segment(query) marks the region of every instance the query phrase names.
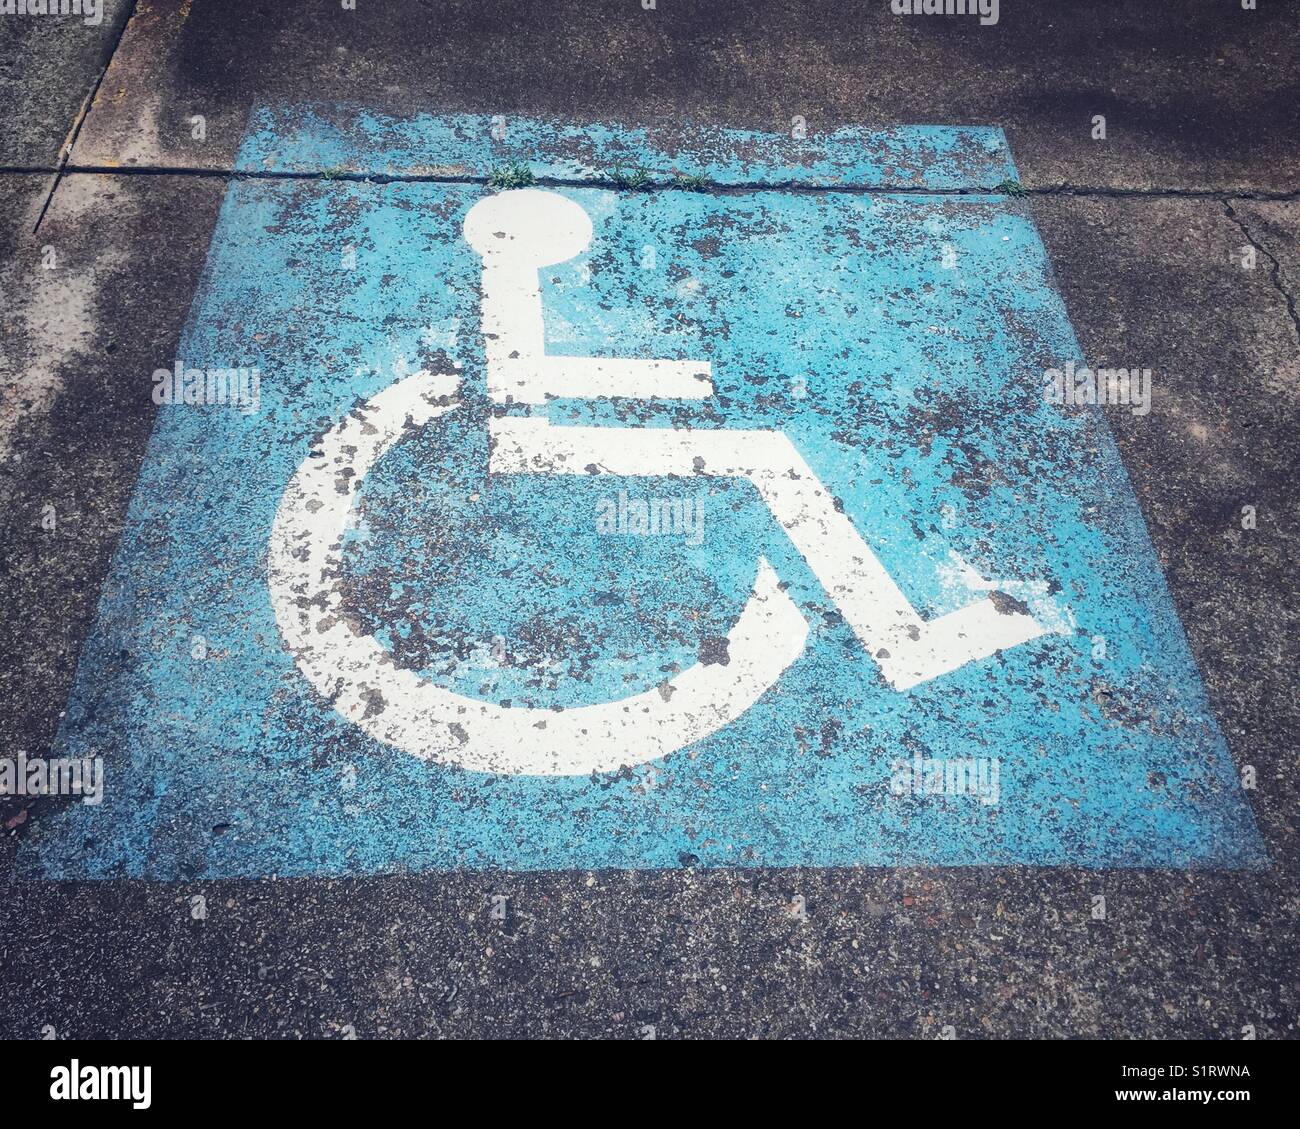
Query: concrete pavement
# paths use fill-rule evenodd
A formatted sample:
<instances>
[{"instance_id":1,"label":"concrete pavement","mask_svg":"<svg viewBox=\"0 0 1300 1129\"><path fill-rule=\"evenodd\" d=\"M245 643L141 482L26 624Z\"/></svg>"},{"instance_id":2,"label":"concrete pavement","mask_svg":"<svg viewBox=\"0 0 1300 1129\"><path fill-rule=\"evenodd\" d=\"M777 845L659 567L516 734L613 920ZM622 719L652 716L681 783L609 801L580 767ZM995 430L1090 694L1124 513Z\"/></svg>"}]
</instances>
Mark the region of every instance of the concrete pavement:
<instances>
[{"instance_id":1,"label":"concrete pavement","mask_svg":"<svg viewBox=\"0 0 1300 1129\"><path fill-rule=\"evenodd\" d=\"M4 744L36 751L52 744L155 419L146 375L176 352L226 188L233 161L252 105L292 96L362 102L387 112L542 112L656 124L663 115L778 130L797 112L822 125L981 122L1005 126L1026 185L1088 185L1080 195L1035 194L1027 201L1085 357L1150 364L1157 372L1150 416L1106 413L1228 749L1258 780L1248 799L1272 860L1264 870L1225 872L1051 868L796 869L402 874L349 880L9 883L0 910L0 1008L8 1033L230 1035L500 1035L649 1036L784 1035L1008 1036L1295 1037L1296 791L1290 761L1298 724L1287 657L1296 626L1295 507L1297 215L1295 201L1250 199L1296 191L1295 146L1283 105L1300 35L1272 5L1254 13L1199 5L1185 22L1164 11L1066 8L1047 18L1005 8L995 29L895 20L881 3L843 14L772 6L739 16L619 5L536 15L414 5L398 17L339 11L328 20L196 1L190 6L139 4L39 231L31 231L50 177L12 174L4 179L6 274L6 326L5 579ZM61 801L4 803L4 860ZM1106 83L1079 45L1109 43ZM1088 136L1094 101L1109 118L1105 143ZM159 175L75 171L117 165L166 170ZM205 114L206 141L188 136L193 114ZM48 245L60 265L39 266Z\"/></svg>"}]
</instances>

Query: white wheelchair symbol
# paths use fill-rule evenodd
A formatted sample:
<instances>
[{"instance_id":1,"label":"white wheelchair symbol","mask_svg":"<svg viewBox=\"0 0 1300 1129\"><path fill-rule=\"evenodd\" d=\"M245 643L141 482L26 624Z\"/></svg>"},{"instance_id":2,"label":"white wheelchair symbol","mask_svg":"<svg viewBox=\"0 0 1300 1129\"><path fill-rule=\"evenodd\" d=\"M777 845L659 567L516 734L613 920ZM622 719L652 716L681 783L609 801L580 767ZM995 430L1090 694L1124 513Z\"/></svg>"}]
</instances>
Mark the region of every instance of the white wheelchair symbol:
<instances>
[{"instance_id":1,"label":"white wheelchair symbol","mask_svg":"<svg viewBox=\"0 0 1300 1129\"><path fill-rule=\"evenodd\" d=\"M422 371L391 384L327 431L290 481L275 518L268 550L269 590L280 631L306 680L342 715L375 739L422 759L498 774L581 775L649 762L701 740L735 720L773 686L805 646L808 625L767 561L760 557L752 591L728 637L729 663L691 666L662 686L621 699L559 710L501 705L458 694L396 664L383 645L362 630L342 603L343 541L353 501L366 475L395 443L457 407L458 375ZM739 477L752 483L895 691L902 691L1047 633L1030 614L1000 610L989 597L928 621L920 616L783 431L556 426L543 418L490 418L489 474L586 475L591 467L615 476ZM582 206L556 193L527 189L497 194L475 203L464 220L464 237L482 258L482 318L489 396L498 403L544 404L548 396L705 399L713 394L708 361L546 356L538 268L568 260L588 247L593 227Z\"/></svg>"}]
</instances>

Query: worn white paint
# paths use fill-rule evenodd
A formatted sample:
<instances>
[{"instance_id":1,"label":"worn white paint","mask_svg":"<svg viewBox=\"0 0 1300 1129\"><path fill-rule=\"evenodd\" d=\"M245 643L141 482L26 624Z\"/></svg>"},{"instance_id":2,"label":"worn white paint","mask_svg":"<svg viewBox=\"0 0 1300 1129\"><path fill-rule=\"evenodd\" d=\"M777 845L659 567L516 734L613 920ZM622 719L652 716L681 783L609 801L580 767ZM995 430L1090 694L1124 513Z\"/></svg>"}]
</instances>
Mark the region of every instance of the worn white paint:
<instances>
[{"instance_id":1,"label":"worn white paint","mask_svg":"<svg viewBox=\"0 0 1300 1129\"><path fill-rule=\"evenodd\" d=\"M934 620L923 620L784 433L767 431L554 427L546 419L514 417L490 420L492 473L589 473L588 466L615 476L739 476L751 480L893 687L903 690L1045 633L1032 616L1002 612L987 598ZM544 356L544 318L537 269L574 256L590 244L591 221L580 205L555 193L529 189L486 197L471 208L465 220L465 237L483 257L482 313L487 349L489 391L496 397L541 404L550 395L651 397L712 395L712 386L695 376L709 373L708 362L636 361Z\"/></svg>"},{"instance_id":2,"label":"worn white paint","mask_svg":"<svg viewBox=\"0 0 1300 1129\"><path fill-rule=\"evenodd\" d=\"M412 430L455 409L456 376L421 372L393 384L347 416L320 439L317 453L304 461L287 488L273 526L268 553L268 583L279 628L301 671L334 708L376 739L421 758L495 774L578 775L643 763L703 739L747 710L803 650L808 628L793 601L781 590L771 565L760 559L754 588L729 637L728 664L695 665L654 689L616 701L561 710L504 706L457 694L397 665L384 647L355 624L342 602L342 544L353 501L366 475L389 448Z\"/></svg>"},{"instance_id":3,"label":"worn white paint","mask_svg":"<svg viewBox=\"0 0 1300 1129\"><path fill-rule=\"evenodd\" d=\"M465 238L482 257L482 331L485 339L488 393L495 401L542 405L549 398L600 398L604 397L702 399L713 395L710 364L706 361L597 357L549 357L545 354L543 313L538 268L572 258L586 248L593 234L590 219L579 205L558 194L528 188L487 197L472 206L464 222Z\"/></svg>"},{"instance_id":4,"label":"worn white paint","mask_svg":"<svg viewBox=\"0 0 1300 1129\"><path fill-rule=\"evenodd\" d=\"M307 679L343 714L377 739L416 756L486 772L544 775L585 774L653 760L699 740L735 719L773 685L804 648L808 626L765 559L759 559L755 586L729 638L728 664L691 667L661 687L617 701L562 710L504 706L459 695L397 665L381 644L354 625L341 602L342 542L353 498L376 461L402 436L456 408L457 376L420 372L391 385L328 431L288 485L273 527L268 559L271 595L281 632ZM902 691L1045 633L1033 616L1001 612L988 597L935 619L923 620L784 432L769 431L556 427L544 418L505 417L490 420L490 474L586 474L736 477L752 482L894 689ZM488 197L469 210L464 236L483 257L482 310L490 395L499 402L539 404L554 396L702 397L712 393L707 362L546 356L538 267L571 258L589 244L592 224L580 206L554 193L525 190Z\"/></svg>"},{"instance_id":5,"label":"worn white paint","mask_svg":"<svg viewBox=\"0 0 1300 1129\"><path fill-rule=\"evenodd\" d=\"M771 431L557 427L542 419L512 417L490 420L492 438L491 473L587 474L591 465L603 473L625 476L738 477L752 482L892 686L900 691L1045 633L1030 615L1001 613L988 597L934 620L923 620L799 453L784 433Z\"/></svg>"}]
</instances>

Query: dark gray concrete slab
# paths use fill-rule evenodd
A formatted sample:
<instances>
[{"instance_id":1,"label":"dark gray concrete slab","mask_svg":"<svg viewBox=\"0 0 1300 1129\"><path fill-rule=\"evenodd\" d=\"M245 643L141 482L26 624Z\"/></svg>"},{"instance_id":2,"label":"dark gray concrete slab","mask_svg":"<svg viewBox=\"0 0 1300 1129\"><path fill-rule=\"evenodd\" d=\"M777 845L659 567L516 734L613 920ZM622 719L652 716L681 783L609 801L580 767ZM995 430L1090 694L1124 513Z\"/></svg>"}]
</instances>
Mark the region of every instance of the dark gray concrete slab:
<instances>
[{"instance_id":1,"label":"dark gray concrete slab","mask_svg":"<svg viewBox=\"0 0 1300 1129\"><path fill-rule=\"evenodd\" d=\"M1277 885L1233 878L979 870L963 872L816 871L391 877L371 880L199 884L175 887L117 883L6 890L4 960L9 969L0 991L6 1033L35 1038L46 1025L68 1038L94 1034L301 1037L492 1036L647 1038L768 1037L884 1036L937 1039L950 1027L954 1038L1100 1036L1241 1038L1247 1024L1262 1038L1295 1037L1295 1000ZM1091 920L1092 897L1106 895L1108 921ZM490 919L495 895L510 898L505 922ZM807 921L791 915L794 896L805 897Z\"/></svg>"},{"instance_id":2,"label":"dark gray concrete slab","mask_svg":"<svg viewBox=\"0 0 1300 1129\"><path fill-rule=\"evenodd\" d=\"M1047 5L1003 4L995 26L960 17L894 15L886 1L768 0L729 6L702 0L673 0L646 11L634 0L529 0L490 6L469 0L397 0L387 5L267 5L254 0L152 0L140 4L76 147L81 165L231 168L252 105L345 102L396 114L466 112L652 124L670 118L786 132L798 114L813 134L845 124L979 124L1005 127L1024 183L1134 189L1294 191L1300 183L1300 125L1294 112L1300 68L1300 26L1286 5L1262 3L1253 11L1213 0ZM1096 115L1106 117L1106 140L1092 139ZM205 117L204 140L194 138L194 115Z\"/></svg>"},{"instance_id":3,"label":"dark gray concrete slab","mask_svg":"<svg viewBox=\"0 0 1300 1129\"><path fill-rule=\"evenodd\" d=\"M1286 300L1266 269L1244 270L1233 257L1242 227L1220 201L1050 198L1033 205L1086 356L1155 369L1152 414L1110 417L1233 757L1258 769L1252 802L1275 865L1255 873L1002 869L422 875L376 879L200 883L7 884L0 899L0 1014L4 1033L35 1037L47 1025L60 1035L498 1035L679 1036L766 1035L1029 1036L1240 1037L1249 1026L1262 1038L1296 1037L1296 795L1292 766L1297 721L1287 648L1296 630L1295 511L1288 503L1296 436L1296 345ZM13 444L24 468L5 516L5 586L16 595L0 649L7 745L45 748L56 724L150 427L149 372L174 352L223 187L220 179L71 176L60 189L40 232L84 279L85 338L68 335L53 391L27 409ZM72 516L49 538L38 517L48 499ZM8 846L44 814L36 804L4 834ZM489 915L493 895L510 898L504 922ZM1241 529L1241 505L1257 506L1257 528ZM1094 896L1106 897L1105 921L1092 918ZM795 896L805 898L807 921L793 914Z\"/></svg>"},{"instance_id":4,"label":"dark gray concrete slab","mask_svg":"<svg viewBox=\"0 0 1300 1129\"><path fill-rule=\"evenodd\" d=\"M132 6L131 0L103 0L82 14L0 14L0 88L5 89L5 110L0 131L0 166L53 168L59 160L83 108L109 58Z\"/></svg>"}]
</instances>

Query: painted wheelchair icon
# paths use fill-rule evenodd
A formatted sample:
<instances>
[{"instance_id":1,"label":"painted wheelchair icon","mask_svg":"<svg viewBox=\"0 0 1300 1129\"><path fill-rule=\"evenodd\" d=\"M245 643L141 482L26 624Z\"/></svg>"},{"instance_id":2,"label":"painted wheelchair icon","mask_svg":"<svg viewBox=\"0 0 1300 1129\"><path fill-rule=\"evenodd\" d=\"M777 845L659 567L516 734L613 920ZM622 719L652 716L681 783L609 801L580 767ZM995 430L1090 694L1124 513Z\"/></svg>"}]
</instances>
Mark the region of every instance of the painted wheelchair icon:
<instances>
[{"instance_id":1,"label":"painted wheelchair icon","mask_svg":"<svg viewBox=\"0 0 1300 1129\"><path fill-rule=\"evenodd\" d=\"M343 540L355 494L382 456L404 436L457 408L458 375L421 371L390 385L327 431L288 484L273 525L268 554L269 590L280 630L302 673L339 713L377 740L422 759L495 774L582 775L648 762L703 739L740 716L780 679L804 648L809 626L768 562L760 557L753 589L728 636L730 663L690 666L661 687L616 700L564 710L505 706L456 693L398 665L380 642L357 627L342 604ZM937 618L923 619L783 431L556 426L542 417L490 418L489 474L585 475L592 464L610 476L740 477L753 484L893 689L900 692L1048 632L1032 615L1001 609L987 597ZM490 398L538 406L550 396L705 399L713 394L710 364L706 361L546 356L539 268L571 259L588 247L594 230L582 206L556 193L527 188L491 196L473 205L464 222L464 237L482 259L481 308ZM378 692L385 708L369 708Z\"/></svg>"}]
</instances>

